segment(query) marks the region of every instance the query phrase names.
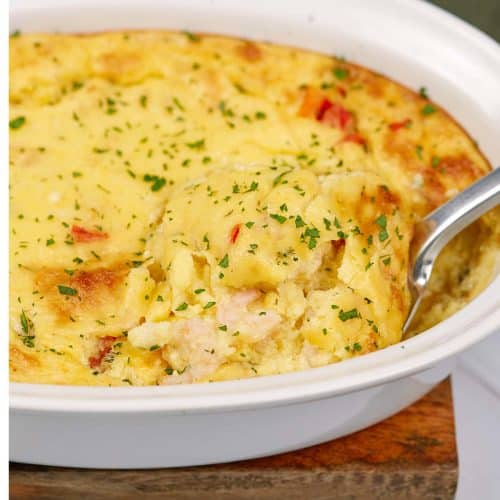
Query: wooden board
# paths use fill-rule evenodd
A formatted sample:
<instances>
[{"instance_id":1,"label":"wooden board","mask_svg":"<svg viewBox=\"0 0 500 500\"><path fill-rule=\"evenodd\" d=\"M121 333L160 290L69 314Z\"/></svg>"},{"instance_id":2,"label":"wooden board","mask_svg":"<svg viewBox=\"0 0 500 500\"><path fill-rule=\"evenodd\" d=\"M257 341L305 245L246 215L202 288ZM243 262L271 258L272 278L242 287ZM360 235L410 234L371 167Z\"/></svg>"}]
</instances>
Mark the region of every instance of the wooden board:
<instances>
[{"instance_id":1,"label":"wooden board","mask_svg":"<svg viewBox=\"0 0 500 500\"><path fill-rule=\"evenodd\" d=\"M288 500L359 499L440 499L453 498L457 483L458 467L450 380L446 380L425 397L407 409L381 423L349 436L320 445L272 457L221 465L172 469L114 471L106 470L91 470L11 464L10 475L11 499L65 499L118 499L155 498L182 500L215 499L284 499Z\"/></svg>"}]
</instances>

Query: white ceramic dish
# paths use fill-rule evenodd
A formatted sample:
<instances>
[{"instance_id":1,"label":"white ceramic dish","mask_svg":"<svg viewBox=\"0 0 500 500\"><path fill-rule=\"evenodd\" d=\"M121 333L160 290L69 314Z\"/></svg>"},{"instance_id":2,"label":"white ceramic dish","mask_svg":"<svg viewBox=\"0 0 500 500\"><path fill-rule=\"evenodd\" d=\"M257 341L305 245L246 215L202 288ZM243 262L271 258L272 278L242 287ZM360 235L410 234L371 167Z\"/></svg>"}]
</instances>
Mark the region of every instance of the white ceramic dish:
<instances>
[{"instance_id":1,"label":"white ceramic dish","mask_svg":"<svg viewBox=\"0 0 500 500\"><path fill-rule=\"evenodd\" d=\"M203 385L133 388L99 388L17 384L11 385L10 460L33 463L85 467L139 468L204 464L261 456L304 447L353 432L381 420L416 400L449 374L456 354L500 328L500 277L496 278L485 292L457 314L423 334L381 351L338 364L298 373ZM169 28L218 33L264 40L338 54L379 71L411 87L427 86L435 100L449 110L480 143L482 150L492 162L500 162L500 91L500 45L456 18L422 2L404 0L307 0L237 2L228 0L110 0L88 1L50 0L12 0L11 5L11 30L78 32L135 28Z\"/></svg>"}]
</instances>

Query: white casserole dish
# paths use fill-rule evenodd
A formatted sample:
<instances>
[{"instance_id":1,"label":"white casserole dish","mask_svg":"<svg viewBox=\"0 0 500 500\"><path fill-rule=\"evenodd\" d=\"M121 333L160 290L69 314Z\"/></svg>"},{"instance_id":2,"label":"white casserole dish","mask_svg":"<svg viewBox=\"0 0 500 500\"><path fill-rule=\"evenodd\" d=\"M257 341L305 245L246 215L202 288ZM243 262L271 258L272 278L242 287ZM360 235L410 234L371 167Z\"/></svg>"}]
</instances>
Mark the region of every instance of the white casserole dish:
<instances>
[{"instance_id":1,"label":"white casserole dish","mask_svg":"<svg viewBox=\"0 0 500 500\"><path fill-rule=\"evenodd\" d=\"M457 314L423 334L381 351L337 364L303 372L245 380L183 386L112 388L11 384L10 459L18 462L83 467L140 468L194 465L256 457L304 447L356 431L389 416L422 396L451 372L456 354L500 328L500 276L476 299ZM217 33L269 41L338 54L380 72L412 88L428 86L433 98L451 112L480 143L481 149L492 162L500 162L500 45L456 18L422 2L405 0L307 0L237 2L229 0L72 0L12 0L10 30L86 32L114 29L165 28Z\"/></svg>"}]
</instances>

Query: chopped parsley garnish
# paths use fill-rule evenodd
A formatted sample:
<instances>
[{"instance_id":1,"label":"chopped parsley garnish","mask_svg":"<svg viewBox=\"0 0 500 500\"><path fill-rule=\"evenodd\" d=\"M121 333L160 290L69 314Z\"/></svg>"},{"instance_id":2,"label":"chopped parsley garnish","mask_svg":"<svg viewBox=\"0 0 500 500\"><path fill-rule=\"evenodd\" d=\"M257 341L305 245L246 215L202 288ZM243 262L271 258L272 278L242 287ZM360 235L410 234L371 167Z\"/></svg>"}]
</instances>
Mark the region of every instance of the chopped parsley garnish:
<instances>
[{"instance_id":1,"label":"chopped parsley garnish","mask_svg":"<svg viewBox=\"0 0 500 500\"><path fill-rule=\"evenodd\" d=\"M315 248L317 244L317 240L320 236L320 233L318 229L314 227L307 227L304 233L304 237L309 239L308 243L308 247L309 249L313 249Z\"/></svg>"},{"instance_id":2,"label":"chopped parsley garnish","mask_svg":"<svg viewBox=\"0 0 500 500\"><path fill-rule=\"evenodd\" d=\"M323 218L323 220L326 230L330 230L332 223L329 219L325 218Z\"/></svg>"},{"instance_id":3,"label":"chopped parsley garnish","mask_svg":"<svg viewBox=\"0 0 500 500\"><path fill-rule=\"evenodd\" d=\"M166 180L164 177L160 177L155 175L147 174L143 175L143 180L146 182L150 182L151 184L151 190L154 191L158 191L166 185Z\"/></svg>"},{"instance_id":4,"label":"chopped parsley garnish","mask_svg":"<svg viewBox=\"0 0 500 500\"><path fill-rule=\"evenodd\" d=\"M362 347L358 342L355 342L352 347L353 350L356 351L361 351Z\"/></svg>"},{"instance_id":5,"label":"chopped parsley garnish","mask_svg":"<svg viewBox=\"0 0 500 500\"><path fill-rule=\"evenodd\" d=\"M18 129L24 125L26 121L26 120L24 116L19 116L9 121L9 125L10 129Z\"/></svg>"},{"instance_id":6,"label":"chopped parsley garnish","mask_svg":"<svg viewBox=\"0 0 500 500\"><path fill-rule=\"evenodd\" d=\"M360 317L360 315L356 307L348 311L344 311L342 308L339 312L339 319L344 322L348 320L353 319Z\"/></svg>"},{"instance_id":7,"label":"chopped parsley garnish","mask_svg":"<svg viewBox=\"0 0 500 500\"><path fill-rule=\"evenodd\" d=\"M140 105L144 108L146 108L148 99L146 95L141 95L140 98Z\"/></svg>"},{"instance_id":8,"label":"chopped parsley garnish","mask_svg":"<svg viewBox=\"0 0 500 500\"><path fill-rule=\"evenodd\" d=\"M200 294L206 291L204 290L206 289L199 288L201 289L198 289L194 290L195 295L196 294Z\"/></svg>"},{"instance_id":9,"label":"chopped parsley garnish","mask_svg":"<svg viewBox=\"0 0 500 500\"><path fill-rule=\"evenodd\" d=\"M292 170L291 168L290 170L283 172L273 179L273 187L277 186L282 180L284 176L285 176L291 172Z\"/></svg>"},{"instance_id":10,"label":"chopped parsley garnish","mask_svg":"<svg viewBox=\"0 0 500 500\"><path fill-rule=\"evenodd\" d=\"M419 89L419 94L422 98L427 99L429 98L427 88L424 86Z\"/></svg>"},{"instance_id":11,"label":"chopped parsley garnish","mask_svg":"<svg viewBox=\"0 0 500 500\"><path fill-rule=\"evenodd\" d=\"M245 226L250 229L251 228L252 228L255 223L256 222L250 221L246 223L245 222Z\"/></svg>"},{"instance_id":12,"label":"chopped parsley garnish","mask_svg":"<svg viewBox=\"0 0 500 500\"><path fill-rule=\"evenodd\" d=\"M225 254L223 258L219 261L219 266L223 268L227 268L229 264L229 259L228 254Z\"/></svg>"},{"instance_id":13,"label":"chopped parsley garnish","mask_svg":"<svg viewBox=\"0 0 500 500\"><path fill-rule=\"evenodd\" d=\"M438 110L431 104L427 104L422 108L421 113L425 116L427 116L432 114L436 112Z\"/></svg>"},{"instance_id":14,"label":"chopped parsley garnish","mask_svg":"<svg viewBox=\"0 0 500 500\"><path fill-rule=\"evenodd\" d=\"M48 239L46 241L46 246L50 246L54 244L55 244L55 240L52 238Z\"/></svg>"},{"instance_id":15,"label":"chopped parsley garnish","mask_svg":"<svg viewBox=\"0 0 500 500\"><path fill-rule=\"evenodd\" d=\"M304 221L301 217L300 215L297 215L295 219L295 224L296 228L304 227L305 226L305 222Z\"/></svg>"},{"instance_id":16,"label":"chopped parsley garnish","mask_svg":"<svg viewBox=\"0 0 500 500\"><path fill-rule=\"evenodd\" d=\"M421 145L417 145L416 148L416 153L419 159L423 159L422 158L423 147Z\"/></svg>"},{"instance_id":17,"label":"chopped parsley garnish","mask_svg":"<svg viewBox=\"0 0 500 500\"><path fill-rule=\"evenodd\" d=\"M185 111L185 109L177 97L173 97L172 101L180 111Z\"/></svg>"},{"instance_id":18,"label":"chopped parsley garnish","mask_svg":"<svg viewBox=\"0 0 500 500\"><path fill-rule=\"evenodd\" d=\"M22 311L20 317L21 326L22 330L26 335L29 333L30 325L30 321L27 317L24 311Z\"/></svg>"},{"instance_id":19,"label":"chopped parsley garnish","mask_svg":"<svg viewBox=\"0 0 500 500\"><path fill-rule=\"evenodd\" d=\"M255 114L255 118L258 120L261 120L266 119L267 116L266 113L265 113L261 111L257 111Z\"/></svg>"},{"instance_id":20,"label":"chopped parsley garnish","mask_svg":"<svg viewBox=\"0 0 500 500\"><path fill-rule=\"evenodd\" d=\"M385 214L381 214L375 221L375 223L379 226L381 230L379 232L379 241L383 242L384 241L388 239L389 235L387 231L387 218Z\"/></svg>"},{"instance_id":21,"label":"chopped parsley garnish","mask_svg":"<svg viewBox=\"0 0 500 500\"><path fill-rule=\"evenodd\" d=\"M348 76L349 73L347 68L337 67L333 69L333 73L336 78L340 80L345 80Z\"/></svg>"},{"instance_id":22,"label":"chopped parsley garnish","mask_svg":"<svg viewBox=\"0 0 500 500\"><path fill-rule=\"evenodd\" d=\"M283 224L287 219L286 217L279 214L270 214L270 217L278 222L278 223Z\"/></svg>"},{"instance_id":23,"label":"chopped parsley garnish","mask_svg":"<svg viewBox=\"0 0 500 500\"><path fill-rule=\"evenodd\" d=\"M188 308L188 304L185 302L184 302L178 306L175 310L176 311L183 311L187 309Z\"/></svg>"},{"instance_id":24,"label":"chopped parsley garnish","mask_svg":"<svg viewBox=\"0 0 500 500\"><path fill-rule=\"evenodd\" d=\"M441 161L440 157L438 156L433 156L431 160L431 164L433 168L437 168L439 165Z\"/></svg>"},{"instance_id":25,"label":"chopped parsley garnish","mask_svg":"<svg viewBox=\"0 0 500 500\"><path fill-rule=\"evenodd\" d=\"M201 39L198 35L188 31L183 31L183 33L187 38L190 42L200 42L201 40Z\"/></svg>"},{"instance_id":26,"label":"chopped parsley garnish","mask_svg":"<svg viewBox=\"0 0 500 500\"><path fill-rule=\"evenodd\" d=\"M186 146L192 149L202 149L205 145L205 139L200 139L200 140L189 143L186 143Z\"/></svg>"},{"instance_id":27,"label":"chopped parsley garnish","mask_svg":"<svg viewBox=\"0 0 500 500\"><path fill-rule=\"evenodd\" d=\"M203 309L208 309L212 307L217 303L213 301L210 301L206 303L203 307Z\"/></svg>"},{"instance_id":28,"label":"chopped parsley garnish","mask_svg":"<svg viewBox=\"0 0 500 500\"><path fill-rule=\"evenodd\" d=\"M234 112L231 109L227 108L225 101L220 101L219 105L218 106L223 116L228 117L232 117L234 116Z\"/></svg>"},{"instance_id":29,"label":"chopped parsley garnish","mask_svg":"<svg viewBox=\"0 0 500 500\"><path fill-rule=\"evenodd\" d=\"M79 292L75 289L71 287L64 285L57 285L58 289L60 294L70 296L76 296L78 293Z\"/></svg>"},{"instance_id":30,"label":"chopped parsley garnish","mask_svg":"<svg viewBox=\"0 0 500 500\"><path fill-rule=\"evenodd\" d=\"M259 185L257 182L253 181L250 186L245 192L246 193L250 192L255 191L258 189L258 185Z\"/></svg>"},{"instance_id":31,"label":"chopped parsley garnish","mask_svg":"<svg viewBox=\"0 0 500 500\"><path fill-rule=\"evenodd\" d=\"M160 349L160 346L157 344L150 346L149 351L155 351Z\"/></svg>"}]
</instances>

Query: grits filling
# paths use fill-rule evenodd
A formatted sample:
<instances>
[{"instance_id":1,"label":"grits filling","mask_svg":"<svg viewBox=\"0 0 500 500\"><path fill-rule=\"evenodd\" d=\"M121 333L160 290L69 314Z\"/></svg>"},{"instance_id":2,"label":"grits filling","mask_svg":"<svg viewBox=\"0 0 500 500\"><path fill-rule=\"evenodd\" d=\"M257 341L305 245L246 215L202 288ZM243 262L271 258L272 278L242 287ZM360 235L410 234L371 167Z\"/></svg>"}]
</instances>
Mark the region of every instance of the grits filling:
<instances>
[{"instance_id":1,"label":"grits filling","mask_svg":"<svg viewBox=\"0 0 500 500\"><path fill-rule=\"evenodd\" d=\"M467 135L421 90L418 94L345 60L294 49L213 36L166 32L132 32L83 36L14 34L10 42L10 214L10 360L12 381L65 384L114 385L178 384L232 379L288 372L326 365L399 343L410 300L407 288L408 253L414 222L488 171L490 167ZM491 212L454 240L441 256L414 331L424 330L456 311L484 288L493 274L499 247L498 213Z\"/></svg>"}]
</instances>

